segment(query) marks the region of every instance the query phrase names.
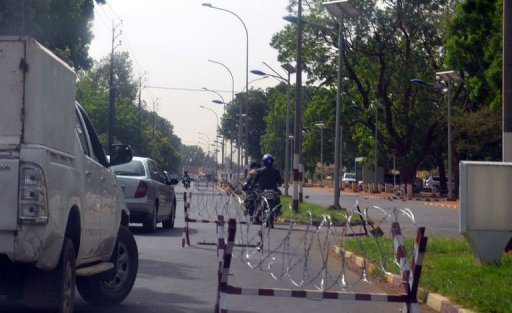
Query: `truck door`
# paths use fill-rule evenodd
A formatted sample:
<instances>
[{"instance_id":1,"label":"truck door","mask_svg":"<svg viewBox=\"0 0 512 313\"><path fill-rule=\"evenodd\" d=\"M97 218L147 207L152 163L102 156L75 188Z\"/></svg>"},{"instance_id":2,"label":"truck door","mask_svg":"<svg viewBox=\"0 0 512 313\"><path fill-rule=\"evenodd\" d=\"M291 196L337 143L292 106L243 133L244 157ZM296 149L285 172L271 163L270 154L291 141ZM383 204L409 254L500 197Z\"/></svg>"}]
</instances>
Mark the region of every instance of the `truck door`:
<instances>
[{"instance_id":1,"label":"truck door","mask_svg":"<svg viewBox=\"0 0 512 313\"><path fill-rule=\"evenodd\" d=\"M103 149L92 124L87 116L82 110L81 115L88 133L91 146L91 153L90 157L92 160L91 165L97 173L99 180L97 193L98 201L100 202L98 211L99 219L97 226L99 241L97 254L110 256L116 241L120 218L120 210L117 201L117 184L115 174L107 168L108 162Z\"/></svg>"},{"instance_id":2,"label":"truck door","mask_svg":"<svg viewBox=\"0 0 512 313\"><path fill-rule=\"evenodd\" d=\"M97 250L99 246L100 234L100 230L102 191L101 173L98 164L92 157L90 141L88 139L86 128L80 114L76 110L75 119L75 127L83 153L83 157L77 157L77 161L83 163L78 165L79 170L83 172L83 187L82 196L81 219L82 234L81 239L79 256L77 257L86 259L97 255Z\"/></svg>"}]
</instances>

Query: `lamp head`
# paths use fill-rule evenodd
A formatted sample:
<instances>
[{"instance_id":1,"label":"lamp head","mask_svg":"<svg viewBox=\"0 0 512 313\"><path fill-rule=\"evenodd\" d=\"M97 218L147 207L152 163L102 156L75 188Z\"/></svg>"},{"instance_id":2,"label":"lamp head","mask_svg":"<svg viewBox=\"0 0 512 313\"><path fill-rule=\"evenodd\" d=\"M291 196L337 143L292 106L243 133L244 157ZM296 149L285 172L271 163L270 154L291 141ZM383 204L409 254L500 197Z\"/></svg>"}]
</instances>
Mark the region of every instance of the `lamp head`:
<instances>
[{"instance_id":1,"label":"lamp head","mask_svg":"<svg viewBox=\"0 0 512 313\"><path fill-rule=\"evenodd\" d=\"M423 85L427 85L426 81L425 81L421 79L413 78L415 79L410 79L410 82L414 84Z\"/></svg>"},{"instance_id":2,"label":"lamp head","mask_svg":"<svg viewBox=\"0 0 512 313\"><path fill-rule=\"evenodd\" d=\"M208 3L202 3L202 7L203 6L211 8L213 7L212 4Z\"/></svg>"},{"instance_id":3,"label":"lamp head","mask_svg":"<svg viewBox=\"0 0 512 313\"><path fill-rule=\"evenodd\" d=\"M296 24L298 23L298 18L295 16L287 15L289 16L284 16L283 19L289 22Z\"/></svg>"},{"instance_id":4,"label":"lamp head","mask_svg":"<svg viewBox=\"0 0 512 313\"><path fill-rule=\"evenodd\" d=\"M265 72L258 70L251 70L250 72L256 75L264 76L267 75Z\"/></svg>"}]
</instances>

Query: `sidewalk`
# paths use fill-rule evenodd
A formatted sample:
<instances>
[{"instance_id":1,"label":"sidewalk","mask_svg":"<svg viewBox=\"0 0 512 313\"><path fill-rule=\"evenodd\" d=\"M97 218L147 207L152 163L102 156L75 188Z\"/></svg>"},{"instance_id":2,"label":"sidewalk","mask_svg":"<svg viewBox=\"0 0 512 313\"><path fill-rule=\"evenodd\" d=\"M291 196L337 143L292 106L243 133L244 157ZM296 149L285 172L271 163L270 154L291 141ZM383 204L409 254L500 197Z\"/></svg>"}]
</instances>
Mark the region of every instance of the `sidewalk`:
<instances>
[{"instance_id":1,"label":"sidewalk","mask_svg":"<svg viewBox=\"0 0 512 313\"><path fill-rule=\"evenodd\" d=\"M432 196L428 193L424 192L419 194L413 194L412 199L407 199L406 195L401 197L392 193L387 193L383 192L377 193L371 193L362 191L360 192L355 192L349 188L345 188L342 192L342 195L358 197L361 197L365 199L383 199L391 201L414 201L423 202L424 205L443 207L457 209L460 207L460 200L449 200L445 197L437 196ZM303 189L310 189L332 193L334 193L334 189L331 187L309 186L307 184Z\"/></svg>"}]
</instances>

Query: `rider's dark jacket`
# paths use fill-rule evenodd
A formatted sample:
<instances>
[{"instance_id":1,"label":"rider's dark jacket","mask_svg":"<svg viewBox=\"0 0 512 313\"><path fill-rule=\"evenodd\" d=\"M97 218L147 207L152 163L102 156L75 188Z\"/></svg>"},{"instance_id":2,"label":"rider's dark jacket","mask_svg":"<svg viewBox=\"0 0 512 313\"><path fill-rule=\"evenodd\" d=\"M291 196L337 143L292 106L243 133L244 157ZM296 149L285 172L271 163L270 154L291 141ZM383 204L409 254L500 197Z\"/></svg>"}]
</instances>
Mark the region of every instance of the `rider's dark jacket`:
<instances>
[{"instance_id":1,"label":"rider's dark jacket","mask_svg":"<svg viewBox=\"0 0 512 313\"><path fill-rule=\"evenodd\" d=\"M251 188L255 188L256 190L261 191L268 189L272 189L278 191L278 187L281 186L282 182L280 172L276 169L270 166L266 166L261 168L257 171L252 183Z\"/></svg>"}]
</instances>

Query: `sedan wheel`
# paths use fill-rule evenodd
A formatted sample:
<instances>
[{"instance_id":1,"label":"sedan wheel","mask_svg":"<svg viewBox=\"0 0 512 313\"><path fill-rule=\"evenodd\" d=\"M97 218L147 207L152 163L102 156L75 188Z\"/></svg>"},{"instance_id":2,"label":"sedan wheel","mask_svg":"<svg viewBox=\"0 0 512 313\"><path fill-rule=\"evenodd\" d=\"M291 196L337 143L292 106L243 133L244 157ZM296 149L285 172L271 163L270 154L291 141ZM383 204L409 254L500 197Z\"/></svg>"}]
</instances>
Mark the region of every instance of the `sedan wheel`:
<instances>
[{"instance_id":1,"label":"sedan wheel","mask_svg":"<svg viewBox=\"0 0 512 313\"><path fill-rule=\"evenodd\" d=\"M155 204L155 206L153 210L152 216L146 220L143 224L143 228L145 232L153 233L156 231L157 221L157 216L158 208Z\"/></svg>"}]
</instances>

